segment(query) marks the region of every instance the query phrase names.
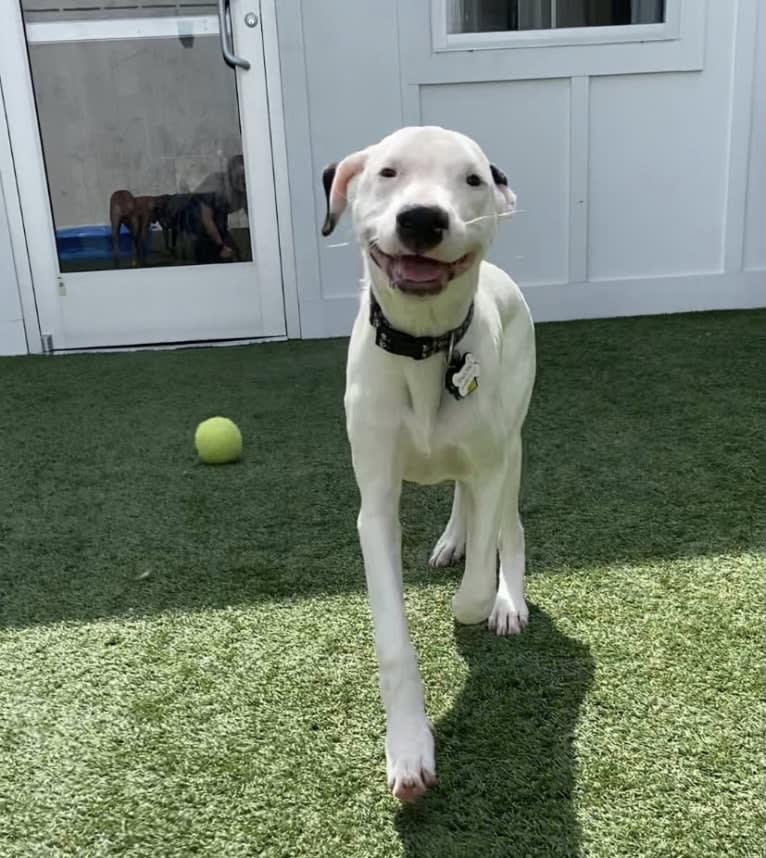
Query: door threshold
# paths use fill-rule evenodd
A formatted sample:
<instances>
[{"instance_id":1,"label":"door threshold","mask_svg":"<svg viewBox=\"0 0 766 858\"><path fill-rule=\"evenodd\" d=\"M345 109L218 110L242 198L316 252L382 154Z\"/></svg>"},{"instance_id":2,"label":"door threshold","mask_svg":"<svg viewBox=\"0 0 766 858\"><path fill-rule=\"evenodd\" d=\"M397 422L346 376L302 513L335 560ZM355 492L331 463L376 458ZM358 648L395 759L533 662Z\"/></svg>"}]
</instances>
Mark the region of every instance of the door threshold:
<instances>
[{"instance_id":1,"label":"door threshold","mask_svg":"<svg viewBox=\"0 0 766 858\"><path fill-rule=\"evenodd\" d=\"M284 335L270 337L262 337L210 340L198 340L167 343L154 343L132 344L116 346L103 346L83 348L61 349L55 349L48 354L57 355L117 353L122 352L179 350L185 349L236 346L240 346L264 343L271 343L286 342L288 338Z\"/></svg>"}]
</instances>

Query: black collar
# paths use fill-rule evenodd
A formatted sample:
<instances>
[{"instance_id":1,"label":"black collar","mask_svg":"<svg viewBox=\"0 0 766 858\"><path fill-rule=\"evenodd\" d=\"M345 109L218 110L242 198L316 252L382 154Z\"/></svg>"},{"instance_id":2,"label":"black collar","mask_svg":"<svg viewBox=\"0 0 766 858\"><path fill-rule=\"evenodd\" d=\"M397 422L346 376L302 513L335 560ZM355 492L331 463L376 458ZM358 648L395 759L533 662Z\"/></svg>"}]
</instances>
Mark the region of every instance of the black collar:
<instances>
[{"instance_id":1,"label":"black collar","mask_svg":"<svg viewBox=\"0 0 766 858\"><path fill-rule=\"evenodd\" d=\"M385 316L370 288L370 323L376 329L375 338L376 345L390 353L418 360L424 359L440 352L449 352L451 347L457 344L467 332L473 318L474 306L472 301L465 319L460 326L435 337L417 337L393 328Z\"/></svg>"}]
</instances>

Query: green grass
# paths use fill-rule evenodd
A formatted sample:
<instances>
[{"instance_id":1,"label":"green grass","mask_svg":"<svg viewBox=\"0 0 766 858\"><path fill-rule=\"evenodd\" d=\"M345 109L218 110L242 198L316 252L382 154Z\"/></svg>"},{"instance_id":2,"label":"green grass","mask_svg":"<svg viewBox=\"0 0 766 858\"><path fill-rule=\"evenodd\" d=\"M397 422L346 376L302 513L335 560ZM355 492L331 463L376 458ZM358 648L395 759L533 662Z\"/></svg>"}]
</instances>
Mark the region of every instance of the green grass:
<instances>
[{"instance_id":1,"label":"green grass","mask_svg":"<svg viewBox=\"0 0 766 858\"><path fill-rule=\"evenodd\" d=\"M498 640L480 628L455 628L448 607L460 570L428 573L426 557L449 513L447 488L408 488L403 499L405 594L436 733L440 784L419 807L401 810L385 790L382 717L355 522L357 500L341 415L345 342L298 342L245 348L1 360L0 380L0 856L17 856L249 856L331 858L519 858L592 856L600 858L742 858L761 855L764 818L762 741L763 629L763 311L547 325L538 329L539 378L527 427L523 506L528 544L531 627L518 639ZM219 412L237 419L246 439L246 458L236 466L210 469L196 464L190 438L198 420Z\"/></svg>"}]
</instances>

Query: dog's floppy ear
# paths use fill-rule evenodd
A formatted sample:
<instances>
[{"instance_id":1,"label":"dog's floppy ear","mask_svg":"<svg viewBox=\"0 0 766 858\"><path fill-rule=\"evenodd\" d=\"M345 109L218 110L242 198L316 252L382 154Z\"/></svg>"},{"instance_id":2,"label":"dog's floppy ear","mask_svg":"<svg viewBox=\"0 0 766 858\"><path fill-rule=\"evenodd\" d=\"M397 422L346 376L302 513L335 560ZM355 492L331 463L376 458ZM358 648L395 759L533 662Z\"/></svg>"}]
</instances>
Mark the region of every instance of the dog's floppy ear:
<instances>
[{"instance_id":1,"label":"dog's floppy ear","mask_svg":"<svg viewBox=\"0 0 766 858\"><path fill-rule=\"evenodd\" d=\"M327 236L332 233L346 206L347 200L347 191L349 183L364 167L368 154L367 150L362 150L346 157L338 164L330 164L323 170L322 179L326 198L327 208L325 220L321 231L323 236Z\"/></svg>"},{"instance_id":2,"label":"dog's floppy ear","mask_svg":"<svg viewBox=\"0 0 766 858\"><path fill-rule=\"evenodd\" d=\"M494 164L490 164L490 168L495 187L495 197L497 205L498 214L509 214L515 209L516 201L516 194L508 187L508 180L505 174Z\"/></svg>"}]
</instances>

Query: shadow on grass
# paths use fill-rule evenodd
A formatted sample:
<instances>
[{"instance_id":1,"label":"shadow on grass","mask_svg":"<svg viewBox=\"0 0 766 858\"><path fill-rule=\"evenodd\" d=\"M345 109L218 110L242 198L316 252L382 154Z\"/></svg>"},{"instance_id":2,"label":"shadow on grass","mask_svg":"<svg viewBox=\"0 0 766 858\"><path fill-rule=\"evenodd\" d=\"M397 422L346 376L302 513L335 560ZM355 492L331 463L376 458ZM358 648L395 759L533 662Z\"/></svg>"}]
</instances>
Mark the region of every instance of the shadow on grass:
<instances>
[{"instance_id":1,"label":"shadow on grass","mask_svg":"<svg viewBox=\"0 0 766 858\"><path fill-rule=\"evenodd\" d=\"M408 858L481 856L485 858L568 858L580 854L580 833L573 802L576 768L573 741L579 710L593 675L593 662L587 646L561 633L543 611L532 608L529 629L512 640L497 638L481 628L455 627L456 645L470 667L465 685L449 714L436 725L435 732L439 785L418 805L400 810L395 823Z\"/></svg>"},{"instance_id":2,"label":"shadow on grass","mask_svg":"<svg viewBox=\"0 0 766 858\"><path fill-rule=\"evenodd\" d=\"M342 409L344 340L183 351L1 360L0 368L0 627L202 610L269 599L286 601L363 589L364 584L355 526L358 497L351 470ZM762 336L764 312L746 312L545 325L538 328L538 380L526 429L526 469L522 502L530 574L742 551L761 545ZM440 487L407 490L403 501L404 567L411 585L449 513L450 492ZM236 418L245 436L245 460L233 468L208 468L196 464L190 439L197 421L218 412Z\"/></svg>"}]
</instances>

